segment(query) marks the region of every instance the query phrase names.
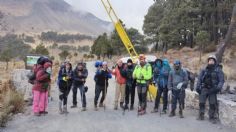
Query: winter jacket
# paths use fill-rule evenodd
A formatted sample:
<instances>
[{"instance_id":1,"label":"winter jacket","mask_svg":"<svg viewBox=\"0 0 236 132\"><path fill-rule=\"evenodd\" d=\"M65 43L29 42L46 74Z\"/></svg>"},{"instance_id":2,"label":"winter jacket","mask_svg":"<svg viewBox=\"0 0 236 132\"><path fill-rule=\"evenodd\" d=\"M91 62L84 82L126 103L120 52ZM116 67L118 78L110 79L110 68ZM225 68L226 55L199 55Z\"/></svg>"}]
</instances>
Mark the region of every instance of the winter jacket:
<instances>
[{"instance_id":1,"label":"winter jacket","mask_svg":"<svg viewBox=\"0 0 236 132\"><path fill-rule=\"evenodd\" d=\"M126 74L124 69L123 68L119 68L118 65L112 72L112 73L116 78L116 82L119 84L125 84L126 82L126 77L125 79Z\"/></svg>"},{"instance_id":2,"label":"winter jacket","mask_svg":"<svg viewBox=\"0 0 236 132\"><path fill-rule=\"evenodd\" d=\"M75 70L73 72L73 78L72 76L73 80L73 84L76 86L79 86L84 85L86 79L88 75L88 73L87 69L78 70L76 67ZM81 75L78 74L81 73Z\"/></svg>"},{"instance_id":3,"label":"winter jacket","mask_svg":"<svg viewBox=\"0 0 236 132\"><path fill-rule=\"evenodd\" d=\"M204 69L200 72L200 75L199 75L196 89L199 93L199 91L204 88L211 89L212 91L212 93L218 93L222 88L224 84L224 74L220 66L218 65L216 65L212 68L208 68L208 67Z\"/></svg>"},{"instance_id":4,"label":"winter jacket","mask_svg":"<svg viewBox=\"0 0 236 132\"><path fill-rule=\"evenodd\" d=\"M58 82L59 80L58 84L64 83L63 84L69 83L70 84L71 84L73 79L73 72L71 68L69 71L68 70L67 72L65 67L61 67L58 74ZM68 78L66 77L71 78L67 80L66 78Z\"/></svg>"},{"instance_id":5,"label":"winter jacket","mask_svg":"<svg viewBox=\"0 0 236 132\"><path fill-rule=\"evenodd\" d=\"M125 76L126 80L126 85L133 86L135 83L135 79L133 77L134 67L135 69L134 65L130 65L132 66L128 66L126 70L125 68L126 78Z\"/></svg>"},{"instance_id":6,"label":"winter jacket","mask_svg":"<svg viewBox=\"0 0 236 132\"><path fill-rule=\"evenodd\" d=\"M162 63L162 66L159 70L159 74L157 78L155 78L156 82L157 82L159 87L157 88L166 88L168 84L168 80L169 74L171 70L171 69L167 60L165 58Z\"/></svg>"},{"instance_id":7,"label":"winter jacket","mask_svg":"<svg viewBox=\"0 0 236 132\"><path fill-rule=\"evenodd\" d=\"M187 72L183 69L181 67L181 69L177 71L174 69L171 70L169 74L168 81L168 89L171 90L180 90L176 87L181 83L183 83L183 84L181 88L182 90L187 88L188 82L188 77Z\"/></svg>"},{"instance_id":8,"label":"winter jacket","mask_svg":"<svg viewBox=\"0 0 236 132\"><path fill-rule=\"evenodd\" d=\"M134 70L133 74L133 78L136 79L137 83L142 84L147 84L148 82L152 77L152 68L150 64L148 63L147 63L142 67L141 65L137 65Z\"/></svg>"},{"instance_id":9,"label":"winter jacket","mask_svg":"<svg viewBox=\"0 0 236 132\"><path fill-rule=\"evenodd\" d=\"M102 86L106 86L104 85L108 86L108 79L112 78L112 76L110 72L108 70L98 69L95 74L94 78L96 85Z\"/></svg>"},{"instance_id":10,"label":"winter jacket","mask_svg":"<svg viewBox=\"0 0 236 132\"><path fill-rule=\"evenodd\" d=\"M35 78L35 83L33 87L33 90L40 91L40 92L44 92L48 90L49 89L50 81L50 74L48 74L42 66L41 66L37 68L36 79Z\"/></svg>"}]
</instances>

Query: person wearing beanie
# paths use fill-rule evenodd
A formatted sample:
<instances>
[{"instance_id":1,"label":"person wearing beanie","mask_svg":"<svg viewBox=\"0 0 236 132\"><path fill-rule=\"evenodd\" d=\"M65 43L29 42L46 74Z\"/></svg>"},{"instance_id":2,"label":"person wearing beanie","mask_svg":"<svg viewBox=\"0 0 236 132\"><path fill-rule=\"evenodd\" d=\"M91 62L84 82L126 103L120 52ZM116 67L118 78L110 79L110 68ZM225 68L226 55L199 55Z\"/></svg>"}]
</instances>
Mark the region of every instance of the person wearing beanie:
<instances>
[{"instance_id":1,"label":"person wearing beanie","mask_svg":"<svg viewBox=\"0 0 236 132\"><path fill-rule=\"evenodd\" d=\"M108 69L107 62L103 62L101 67L98 67L98 68L96 72L94 77L95 83L95 90L94 107L96 112L98 109L98 107L97 106L100 94L102 93L102 96L99 102L99 107L103 107L105 108L104 100L106 99L107 90L109 83L108 84L108 79L112 78L112 76L110 70Z\"/></svg>"},{"instance_id":2,"label":"person wearing beanie","mask_svg":"<svg viewBox=\"0 0 236 132\"><path fill-rule=\"evenodd\" d=\"M188 82L188 75L185 69L182 68L182 64L181 64L180 60L175 60L174 63L173 69L170 71L168 79L168 90L172 91L171 110L169 117L174 117L176 115L175 113L177 106L178 102L179 104L179 114L180 118L184 118L183 114L185 98L185 89L187 88Z\"/></svg>"},{"instance_id":3,"label":"person wearing beanie","mask_svg":"<svg viewBox=\"0 0 236 132\"><path fill-rule=\"evenodd\" d=\"M51 80L50 80L52 72L52 64L49 62L45 62L42 67L39 68L36 74L36 77L35 82L33 88L33 111L35 116L40 116L42 114L47 114L48 112L46 111L47 107L48 97L48 88L49 90Z\"/></svg>"},{"instance_id":4,"label":"person wearing beanie","mask_svg":"<svg viewBox=\"0 0 236 132\"><path fill-rule=\"evenodd\" d=\"M72 104L71 108L76 108L77 106L77 90L79 87L82 103L82 111L86 111L86 100L85 89L85 85L84 87L87 78L88 76L88 70L84 67L84 63L83 62L79 62L81 63L78 63L74 71L73 72L73 90L72 88L73 94L73 106Z\"/></svg>"},{"instance_id":5,"label":"person wearing beanie","mask_svg":"<svg viewBox=\"0 0 236 132\"><path fill-rule=\"evenodd\" d=\"M124 108L125 110L128 109L133 110L134 108L135 92L136 82L132 75L135 67L132 60L130 59L128 59L127 62L127 67L125 68L126 76L126 80L125 95L125 104ZM128 104L129 106L129 101L130 103L130 108L129 108Z\"/></svg>"}]
</instances>

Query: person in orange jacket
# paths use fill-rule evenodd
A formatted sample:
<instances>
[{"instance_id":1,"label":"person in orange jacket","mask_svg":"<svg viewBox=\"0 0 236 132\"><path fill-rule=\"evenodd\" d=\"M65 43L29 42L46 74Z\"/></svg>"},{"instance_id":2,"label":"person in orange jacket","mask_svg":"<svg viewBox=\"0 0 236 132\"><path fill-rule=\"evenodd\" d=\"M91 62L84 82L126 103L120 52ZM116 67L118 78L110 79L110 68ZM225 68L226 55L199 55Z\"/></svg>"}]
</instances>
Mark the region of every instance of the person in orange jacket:
<instances>
[{"instance_id":1,"label":"person in orange jacket","mask_svg":"<svg viewBox=\"0 0 236 132\"><path fill-rule=\"evenodd\" d=\"M122 61L123 60L118 60L117 62L117 66L112 70L112 74L115 76L116 80L116 86L115 99L114 110L117 110L118 108L118 102L120 98L120 107L123 108L123 107L125 92L126 79L125 78L126 74L125 71L125 67Z\"/></svg>"}]
</instances>

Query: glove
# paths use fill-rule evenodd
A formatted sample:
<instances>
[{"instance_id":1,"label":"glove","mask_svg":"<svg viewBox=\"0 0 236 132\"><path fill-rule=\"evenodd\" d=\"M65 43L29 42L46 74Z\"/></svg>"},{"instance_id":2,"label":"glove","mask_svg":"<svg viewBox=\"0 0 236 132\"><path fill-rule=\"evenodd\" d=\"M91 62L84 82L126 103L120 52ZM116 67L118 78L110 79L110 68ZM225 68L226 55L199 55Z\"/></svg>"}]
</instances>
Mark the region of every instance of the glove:
<instances>
[{"instance_id":1,"label":"glove","mask_svg":"<svg viewBox=\"0 0 236 132\"><path fill-rule=\"evenodd\" d=\"M84 89L85 94L88 90L88 87L86 85L84 88Z\"/></svg>"},{"instance_id":2,"label":"glove","mask_svg":"<svg viewBox=\"0 0 236 132\"><path fill-rule=\"evenodd\" d=\"M62 80L66 82L68 81L68 78L67 77L63 77Z\"/></svg>"},{"instance_id":3,"label":"glove","mask_svg":"<svg viewBox=\"0 0 236 132\"><path fill-rule=\"evenodd\" d=\"M177 90L178 88L179 90L182 89L183 83L182 81L181 84L180 82L177 86Z\"/></svg>"}]
</instances>

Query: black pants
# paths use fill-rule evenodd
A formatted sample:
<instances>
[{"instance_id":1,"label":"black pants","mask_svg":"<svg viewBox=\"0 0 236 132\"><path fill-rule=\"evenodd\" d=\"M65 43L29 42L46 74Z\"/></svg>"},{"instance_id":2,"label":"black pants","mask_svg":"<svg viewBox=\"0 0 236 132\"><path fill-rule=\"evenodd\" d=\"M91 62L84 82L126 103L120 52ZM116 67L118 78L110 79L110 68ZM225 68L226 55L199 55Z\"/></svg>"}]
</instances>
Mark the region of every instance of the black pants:
<instances>
[{"instance_id":1,"label":"black pants","mask_svg":"<svg viewBox=\"0 0 236 132\"><path fill-rule=\"evenodd\" d=\"M158 93L155 100L155 109L158 109L160 101L160 99L162 96L163 93L163 110L167 110L168 100L168 88L166 87L160 87L159 85L158 89Z\"/></svg>"},{"instance_id":2,"label":"black pants","mask_svg":"<svg viewBox=\"0 0 236 132\"><path fill-rule=\"evenodd\" d=\"M172 108L173 112L175 109L176 111L177 103L179 103L179 109L182 110L184 109L185 101L185 90L172 90L172 102L171 100L172 104Z\"/></svg>"},{"instance_id":3,"label":"black pants","mask_svg":"<svg viewBox=\"0 0 236 132\"><path fill-rule=\"evenodd\" d=\"M125 104L128 105L129 104L130 96L131 98L131 105L134 105L135 95L135 86L136 88L135 84L126 84L126 89L125 94L126 92L125 97Z\"/></svg>"},{"instance_id":4,"label":"black pants","mask_svg":"<svg viewBox=\"0 0 236 132\"><path fill-rule=\"evenodd\" d=\"M102 104L106 96L107 92L107 86L105 89L105 86L101 86L96 84L95 87L95 92L94 105L97 106L98 100L101 93L102 93L102 98L101 96L100 104Z\"/></svg>"},{"instance_id":5,"label":"black pants","mask_svg":"<svg viewBox=\"0 0 236 132\"><path fill-rule=\"evenodd\" d=\"M72 84L73 83L69 82L60 81L59 84L59 100L62 101L63 101L63 105L67 105L67 101L68 95L71 89Z\"/></svg>"},{"instance_id":6,"label":"black pants","mask_svg":"<svg viewBox=\"0 0 236 132\"><path fill-rule=\"evenodd\" d=\"M205 89L205 88L201 90L201 94L199 96L199 105L200 109L199 112L203 114L205 113L205 105L208 98L209 104L209 118L215 118L216 111L218 106L217 105L217 94L207 94L209 93L209 89Z\"/></svg>"},{"instance_id":7,"label":"black pants","mask_svg":"<svg viewBox=\"0 0 236 132\"><path fill-rule=\"evenodd\" d=\"M86 97L85 92L84 85L77 85L79 86L75 85L73 87L73 105L77 105L77 91L79 87L81 97L82 107L86 107Z\"/></svg>"},{"instance_id":8,"label":"black pants","mask_svg":"<svg viewBox=\"0 0 236 132\"><path fill-rule=\"evenodd\" d=\"M137 86L137 90L139 101L139 105L142 109L146 109L147 103L147 84L139 84L138 82Z\"/></svg>"}]
</instances>

